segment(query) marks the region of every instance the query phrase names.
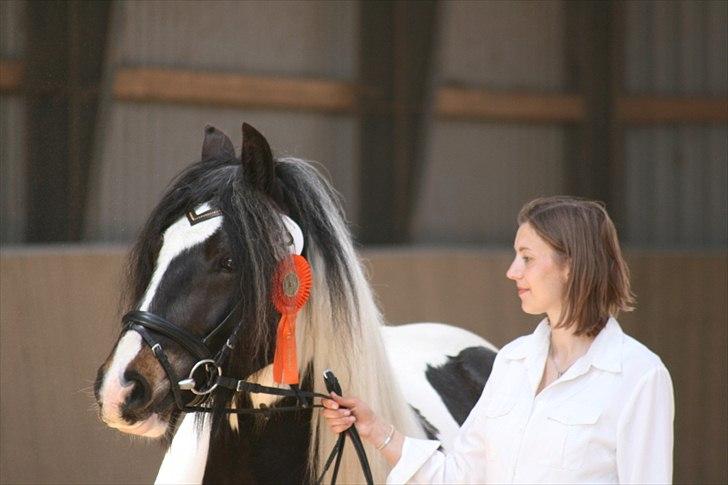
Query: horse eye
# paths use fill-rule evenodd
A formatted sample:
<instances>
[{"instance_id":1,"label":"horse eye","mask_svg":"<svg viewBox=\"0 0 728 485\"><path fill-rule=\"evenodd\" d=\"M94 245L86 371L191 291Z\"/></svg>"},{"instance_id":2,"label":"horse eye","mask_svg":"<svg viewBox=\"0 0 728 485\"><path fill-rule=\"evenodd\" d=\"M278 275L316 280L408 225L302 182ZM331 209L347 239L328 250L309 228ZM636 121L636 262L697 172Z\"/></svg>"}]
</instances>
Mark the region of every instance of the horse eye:
<instances>
[{"instance_id":1,"label":"horse eye","mask_svg":"<svg viewBox=\"0 0 728 485\"><path fill-rule=\"evenodd\" d=\"M226 271L232 272L236 270L235 269L234 262L232 258L225 258L221 260L220 264L222 269Z\"/></svg>"}]
</instances>

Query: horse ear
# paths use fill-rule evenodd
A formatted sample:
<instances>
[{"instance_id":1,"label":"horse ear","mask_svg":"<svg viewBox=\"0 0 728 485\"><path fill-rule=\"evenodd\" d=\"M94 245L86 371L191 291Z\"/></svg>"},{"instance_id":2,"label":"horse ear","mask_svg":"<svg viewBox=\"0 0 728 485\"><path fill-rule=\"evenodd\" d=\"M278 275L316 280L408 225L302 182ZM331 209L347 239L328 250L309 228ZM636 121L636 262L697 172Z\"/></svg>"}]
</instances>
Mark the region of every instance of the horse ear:
<instances>
[{"instance_id":1,"label":"horse ear","mask_svg":"<svg viewBox=\"0 0 728 485\"><path fill-rule=\"evenodd\" d=\"M240 159L246 175L253 186L265 193L270 194L274 191L275 183L275 164L270 147L265 137L249 124L243 122L242 127L243 140Z\"/></svg>"},{"instance_id":2,"label":"horse ear","mask_svg":"<svg viewBox=\"0 0 728 485\"><path fill-rule=\"evenodd\" d=\"M203 142L202 152L202 156L201 160L219 159L222 160L235 158L234 146L228 136L213 126L207 125L204 130L205 134Z\"/></svg>"}]
</instances>

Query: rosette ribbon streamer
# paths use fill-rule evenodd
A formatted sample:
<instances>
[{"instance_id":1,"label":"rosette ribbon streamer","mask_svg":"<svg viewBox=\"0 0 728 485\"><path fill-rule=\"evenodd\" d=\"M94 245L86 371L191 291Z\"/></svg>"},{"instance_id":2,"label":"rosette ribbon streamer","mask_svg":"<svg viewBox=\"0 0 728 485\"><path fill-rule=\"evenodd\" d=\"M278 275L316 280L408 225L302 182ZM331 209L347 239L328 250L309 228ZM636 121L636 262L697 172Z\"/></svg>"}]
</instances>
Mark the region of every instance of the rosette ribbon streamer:
<instances>
[{"instance_id":1,"label":"rosette ribbon streamer","mask_svg":"<svg viewBox=\"0 0 728 485\"><path fill-rule=\"evenodd\" d=\"M305 258L297 254L293 254L281 262L274 278L273 299L275 308L282 315L277 328L276 344L273 365L273 376L276 383L292 384L299 384L299 376L296 341L296 324L297 314L305 304L309 297L312 284L312 274L310 266Z\"/></svg>"}]
</instances>

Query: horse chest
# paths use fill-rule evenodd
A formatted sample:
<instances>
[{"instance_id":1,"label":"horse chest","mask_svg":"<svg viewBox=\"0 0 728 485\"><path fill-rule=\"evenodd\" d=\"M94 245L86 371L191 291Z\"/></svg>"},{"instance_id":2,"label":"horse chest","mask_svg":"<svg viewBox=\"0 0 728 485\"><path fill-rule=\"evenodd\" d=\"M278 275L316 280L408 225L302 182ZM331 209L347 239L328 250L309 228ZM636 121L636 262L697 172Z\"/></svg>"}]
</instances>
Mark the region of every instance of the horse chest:
<instances>
[{"instance_id":1,"label":"horse chest","mask_svg":"<svg viewBox=\"0 0 728 485\"><path fill-rule=\"evenodd\" d=\"M239 433L224 426L219 438L211 440L203 484L299 484L307 482L307 467L311 411L304 411L298 413L273 415L264 423L258 422L253 418L247 416L239 418Z\"/></svg>"}]
</instances>

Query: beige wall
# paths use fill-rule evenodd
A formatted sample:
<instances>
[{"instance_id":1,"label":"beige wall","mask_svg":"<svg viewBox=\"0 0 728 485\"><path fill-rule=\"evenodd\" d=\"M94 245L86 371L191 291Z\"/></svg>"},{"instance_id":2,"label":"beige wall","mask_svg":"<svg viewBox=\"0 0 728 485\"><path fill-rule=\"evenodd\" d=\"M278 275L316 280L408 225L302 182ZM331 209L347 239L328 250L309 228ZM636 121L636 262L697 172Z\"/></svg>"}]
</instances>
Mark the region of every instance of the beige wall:
<instances>
[{"instance_id":1,"label":"beige wall","mask_svg":"<svg viewBox=\"0 0 728 485\"><path fill-rule=\"evenodd\" d=\"M111 347L118 329L117 304L123 249L78 247L4 250L0 259L0 365L2 372L0 400L0 483L150 483L162 454L157 446L108 430L97 420L91 390L96 369ZM623 328L662 356L673 377L677 400L675 482L706 483L728 481L728 468L725 461L727 416L726 299L728 292L726 253L633 253L628 254L639 304L636 312L622 317ZM446 321L474 330L500 346L517 336L531 331L537 319L521 313L512 284L503 277L510 258L509 250L382 250L365 252L375 290L389 322Z\"/></svg>"}]
</instances>

